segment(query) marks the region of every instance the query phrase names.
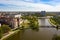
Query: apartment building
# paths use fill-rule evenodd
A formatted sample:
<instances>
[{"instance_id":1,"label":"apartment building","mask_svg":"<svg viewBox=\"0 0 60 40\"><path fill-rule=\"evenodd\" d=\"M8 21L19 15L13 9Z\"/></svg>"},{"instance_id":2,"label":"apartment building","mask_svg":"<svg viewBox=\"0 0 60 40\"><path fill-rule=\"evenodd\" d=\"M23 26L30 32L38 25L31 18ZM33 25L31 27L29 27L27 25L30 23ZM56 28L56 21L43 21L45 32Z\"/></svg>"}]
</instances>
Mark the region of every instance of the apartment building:
<instances>
[{"instance_id":1,"label":"apartment building","mask_svg":"<svg viewBox=\"0 0 60 40\"><path fill-rule=\"evenodd\" d=\"M11 15L14 13L12 12L9 14L8 15L6 14L7 12L2 13L4 12L0 12L0 21L1 25L5 24L10 26L9 27L13 28L17 28L19 26L21 19L20 21L21 17L20 19L21 15L22 14L17 14Z\"/></svg>"}]
</instances>

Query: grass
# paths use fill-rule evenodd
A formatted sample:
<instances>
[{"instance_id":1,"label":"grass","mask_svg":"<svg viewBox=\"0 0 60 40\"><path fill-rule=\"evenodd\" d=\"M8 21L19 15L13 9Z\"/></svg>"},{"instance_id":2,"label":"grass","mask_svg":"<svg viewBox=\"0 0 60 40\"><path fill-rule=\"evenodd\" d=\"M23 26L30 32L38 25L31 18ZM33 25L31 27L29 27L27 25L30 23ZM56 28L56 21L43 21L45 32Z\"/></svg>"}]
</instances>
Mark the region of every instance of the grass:
<instances>
[{"instance_id":1,"label":"grass","mask_svg":"<svg viewBox=\"0 0 60 40\"><path fill-rule=\"evenodd\" d=\"M16 30L16 32L3 39L4 40L20 40L18 39L19 37L18 32L20 31Z\"/></svg>"},{"instance_id":2,"label":"grass","mask_svg":"<svg viewBox=\"0 0 60 40\"><path fill-rule=\"evenodd\" d=\"M49 18L50 23L54 26L56 26L56 22L54 20L50 19Z\"/></svg>"},{"instance_id":3,"label":"grass","mask_svg":"<svg viewBox=\"0 0 60 40\"><path fill-rule=\"evenodd\" d=\"M56 22L54 20L50 19L51 22L55 25L56 25Z\"/></svg>"}]
</instances>

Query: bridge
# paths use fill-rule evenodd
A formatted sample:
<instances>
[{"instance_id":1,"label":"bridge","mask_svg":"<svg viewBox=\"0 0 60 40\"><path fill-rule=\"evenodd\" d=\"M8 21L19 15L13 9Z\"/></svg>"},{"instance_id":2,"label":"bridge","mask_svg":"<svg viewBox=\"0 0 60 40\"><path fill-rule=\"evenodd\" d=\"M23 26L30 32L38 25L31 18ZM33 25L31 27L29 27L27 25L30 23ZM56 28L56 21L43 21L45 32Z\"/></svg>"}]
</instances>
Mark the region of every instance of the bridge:
<instances>
[{"instance_id":1,"label":"bridge","mask_svg":"<svg viewBox=\"0 0 60 40\"><path fill-rule=\"evenodd\" d=\"M38 28L54 28L58 30L59 28L60 30L60 26L41 26Z\"/></svg>"},{"instance_id":2,"label":"bridge","mask_svg":"<svg viewBox=\"0 0 60 40\"><path fill-rule=\"evenodd\" d=\"M49 16L45 17L38 17L38 19L48 19L52 17L53 16Z\"/></svg>"}]
</instances>

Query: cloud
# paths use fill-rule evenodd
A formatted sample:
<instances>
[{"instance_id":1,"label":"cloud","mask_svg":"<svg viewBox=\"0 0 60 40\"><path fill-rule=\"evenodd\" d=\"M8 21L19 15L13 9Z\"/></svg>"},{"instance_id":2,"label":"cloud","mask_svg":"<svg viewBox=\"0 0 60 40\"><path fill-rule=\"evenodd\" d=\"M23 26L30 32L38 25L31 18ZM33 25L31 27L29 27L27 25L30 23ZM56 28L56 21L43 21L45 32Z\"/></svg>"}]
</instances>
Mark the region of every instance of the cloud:
<instances>
[{"instance_id":1,"label":"cloud","mask_svg":"<svg viewBox=\"0 0 60 40\"><path fill-rule=\"evenodd\" d=\"M32 0L24 0L27 1L34 1Z\"/></svg>"},{"instance_id":2,"label":"cloud","mask_svg":"<svg viewBox=\"0 0 60 40\"><path fill-rule=\"evenodd\" d=\"M56 3L57 0L53 1L55 0L48 2L47 3L49 4L46 4L42 2L39 0L37 1L38 3L34 3L34 1L32 0L25 0L21 1L23 0L17 0L19 1L13 0L14 1L10 0L6 1L8 0L1 0L0 3L0 11L43 11L41 10L50 11L60 11L60 4L59 6L60 3ZM53 4L55 3L56 5ZM54 5L50 5L51 4L52 4ZM38 2L38 1L39 1L40 2Z\"/></svg>"}]
</instances>

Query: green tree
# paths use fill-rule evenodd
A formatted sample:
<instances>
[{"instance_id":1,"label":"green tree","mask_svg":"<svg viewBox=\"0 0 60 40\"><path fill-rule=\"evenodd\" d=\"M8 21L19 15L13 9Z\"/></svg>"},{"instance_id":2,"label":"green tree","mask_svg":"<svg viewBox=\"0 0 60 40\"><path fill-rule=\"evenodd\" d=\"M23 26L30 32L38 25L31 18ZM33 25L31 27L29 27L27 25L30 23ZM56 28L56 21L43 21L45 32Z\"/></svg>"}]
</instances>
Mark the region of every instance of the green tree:
<instances>
[{"instance_id":1,"label":"green tree","mask_svg":"<svg viewBox=\"0 0 60 40\"><path fill-rule=\"evenodd\" d=\"M2 30L2 29L0 26L0 40L3 35Z\"/></svg>"},{"instance_id":2,"label":"green tree","mask_svg":"<svg viewBox=\"0 0 60 40\"><path fill-rule=\"evenodd\" d=\"M3 25L1 26L3 33L7 33L12 29L7 25Z\"/></svg>"}]
</instances>

